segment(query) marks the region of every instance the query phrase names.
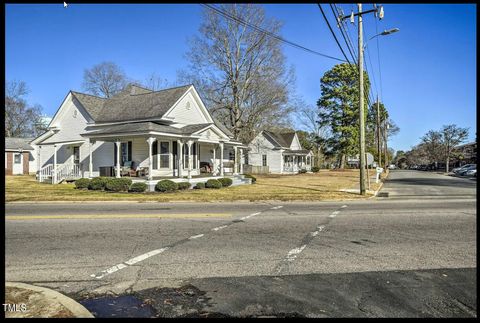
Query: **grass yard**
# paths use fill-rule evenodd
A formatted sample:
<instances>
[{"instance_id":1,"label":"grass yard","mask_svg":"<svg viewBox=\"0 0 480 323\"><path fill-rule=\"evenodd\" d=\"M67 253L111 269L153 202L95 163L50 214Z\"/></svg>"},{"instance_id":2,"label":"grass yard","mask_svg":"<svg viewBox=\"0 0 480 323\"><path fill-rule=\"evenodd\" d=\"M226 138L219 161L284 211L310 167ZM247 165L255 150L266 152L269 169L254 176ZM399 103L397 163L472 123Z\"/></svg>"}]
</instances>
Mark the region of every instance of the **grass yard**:
<instances>
[{"instance_id":1,"label":"grass yard","mask_svg":"<svg viewBox=\"0 0 480 323\"><path fill-rule=\"evenodd\" d=\"M340 189L351 189L358 188L359 176L359 170L346 170L342 171L322 170L318 173L314 174L280 175L258 175L256 184L216 189L189 190L172 193L116 193L99 191L77 190L73 184L62 184L54 185L36 182L34 176L6 176L6 202L49 201L107 201L111 200L152 201L164 202L171 201L196 201L200 202L215 201L234 201L245 200L249 201L272 200L294 201L299 200L310 201L333 200L360 199L372 196L370 195L362 196L353 193L341 192ZM370 190L375 190L380 186L372 181Z\"/></svg>"}]
</instances>

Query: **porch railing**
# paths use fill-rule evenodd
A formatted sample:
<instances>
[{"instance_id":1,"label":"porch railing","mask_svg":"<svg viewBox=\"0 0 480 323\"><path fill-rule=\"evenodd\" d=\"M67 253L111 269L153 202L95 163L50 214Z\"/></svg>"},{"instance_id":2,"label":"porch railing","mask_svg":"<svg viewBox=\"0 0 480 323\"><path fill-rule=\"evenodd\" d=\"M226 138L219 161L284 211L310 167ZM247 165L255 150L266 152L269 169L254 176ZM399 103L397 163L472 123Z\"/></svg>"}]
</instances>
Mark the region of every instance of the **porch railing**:
<instances>
[{"instance_id":1,"label":"porch railing","mask_svg":"<svg viewBox=\"0 0 480 323\"><path fill-rule=\"evenodd\" d=\"M76 179L81 177L80 168L78 164L64 163L66 164L58 164L55 171L53 164L49 164L41 168L39 172L39 182L43 182L48 179L52 184L56 184L66 179ZM55 179L56 176L56 181Z\"/></svg>"},{"instance_id":2,"label":"porch railing","mask_svg":"<svg viewBox=\"0 0 480 323\"><path fill-rule=\"evenodd\" d=\"M39 172L39 179L38 177L39 182L43 182L44 180L50 178L53 182L53 166L52 164L48 164L40 169Z\"/></svg>"}]
</instances>

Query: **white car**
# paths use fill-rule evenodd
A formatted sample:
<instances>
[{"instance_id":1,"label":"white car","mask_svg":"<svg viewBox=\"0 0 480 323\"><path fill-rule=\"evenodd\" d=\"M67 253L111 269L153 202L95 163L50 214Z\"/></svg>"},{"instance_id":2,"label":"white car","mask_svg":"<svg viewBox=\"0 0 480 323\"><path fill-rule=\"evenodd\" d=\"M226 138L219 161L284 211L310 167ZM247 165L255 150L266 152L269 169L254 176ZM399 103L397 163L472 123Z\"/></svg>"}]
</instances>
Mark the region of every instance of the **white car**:
<instances>
[{"instance_id":1,"label":"white car","mask_svg":"<svg viewBox=\"0 0 480 323\"><path fill-rule=\"evenodd\" d=\"M468 176L475 176L476 178L476 171L478 170L474 169L470 169L472 170L469 170L463 175Z\"/></svg>"},{"instance_id":2,"label":"white car","mask_svg":"<svg viewBox=\"0 0 480 323\"><path fill-rule=\"evenodd\" d=\"M387 167L392 170L395 169L396 169L396 165L392 164L391 164Z\"/></svg>"},{"instance_id":3,"label":"white car","mask_svg":"<svg viewBox=\"0 0 480 323\"><path fill-rule=\"evenodd\" d=\"M452 169L452 172L455 173L462 171L466 169L471 168L477 165L475 164L465 164L467 165L463 165L463 166Z\"/></svg>"}]
</instances>

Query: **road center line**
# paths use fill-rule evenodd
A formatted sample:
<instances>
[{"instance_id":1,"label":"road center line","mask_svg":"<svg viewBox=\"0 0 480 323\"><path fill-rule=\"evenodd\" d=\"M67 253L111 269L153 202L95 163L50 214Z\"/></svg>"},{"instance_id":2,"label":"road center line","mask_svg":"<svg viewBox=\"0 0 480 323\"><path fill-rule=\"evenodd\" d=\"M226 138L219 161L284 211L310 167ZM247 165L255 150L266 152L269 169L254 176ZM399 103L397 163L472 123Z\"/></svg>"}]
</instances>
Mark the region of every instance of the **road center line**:
<instances>
[{"instance_id":1,"label":"road center line","mask_svg":"<svg viewBox=\"0 0 480 323\"><path fill-rule=\"evenodd\" d=\"M290 251L289 252L285 260L288 261L294 261L297 256L305 249L306 245L302 245L301 247L295 248Z\"/></svg>"},{"instance_id":2,"label":"road center line","mask_svg":"<svg viewBox=\"0 0 480 323\"><path fill-rule=\"evenodd\" d=\"M282 208L284 206L278 206L270 208L273 209L273 210Z\"/></svg>"},{"instance_id":3,"label":"road center line","mask_svg":"<svg viewBox=\"0 0 480 323\"><path fill-rule=\"evenodd\" d=\"M224 228L229 227L226 225L222 225L224 226L220 226L212 229L213 231L217 231Z\"/></svg>"},{"instance_id":4,"label":"road center line","mask_svg":"<svg viewBox=\"0 0 480 323\"><path fill-rule=\"evenodd\" d=\"M204 234L201 234L197 235L189 237L190 241L192 239L196 239L204 236Z\"/></svg>"},{"instance_id":5,"label":"road center line","mask_svg":"<svg viewBox=\"0 0 480 323\"><path fill-rule=\"evenodd\" d=\"M142 255L138 256L127 261L125 261L126 264L131 265L144 260L148 258L163 252L169 248L167 247L165 248L157 249L146 253Z\"/></svg>"}]
</instances>

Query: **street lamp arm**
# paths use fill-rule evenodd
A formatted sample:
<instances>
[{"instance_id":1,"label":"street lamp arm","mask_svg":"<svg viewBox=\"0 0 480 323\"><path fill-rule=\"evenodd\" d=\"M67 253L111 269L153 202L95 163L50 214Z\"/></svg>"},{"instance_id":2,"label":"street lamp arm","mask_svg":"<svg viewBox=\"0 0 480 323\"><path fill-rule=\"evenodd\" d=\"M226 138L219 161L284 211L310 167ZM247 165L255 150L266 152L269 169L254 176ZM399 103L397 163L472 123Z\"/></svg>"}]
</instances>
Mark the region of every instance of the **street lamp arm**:
<instances>
[{"instance_id":1,"label":"street lamp arm","mask_svg":"<svg viewBox=\"0 0 480 323\"><path fill-rule=\"evenodd\" d=\"M378 34L373 36L365 42L364 46L363 47L363 51L366 47L368 42L374 38L379 36L383 36L391 34L399 31L399 28L395 28L388 30L384 30L384 31Z\"/></svg>"}]
</instances>

